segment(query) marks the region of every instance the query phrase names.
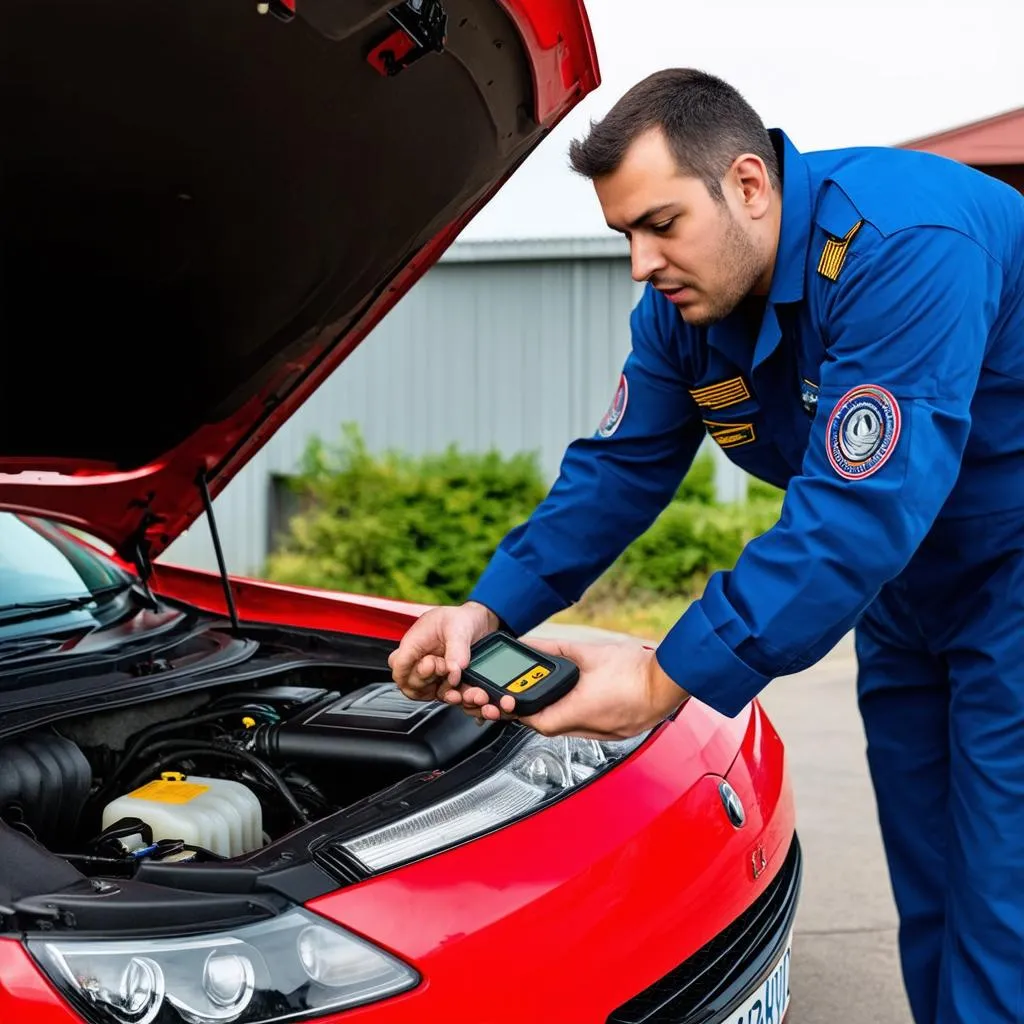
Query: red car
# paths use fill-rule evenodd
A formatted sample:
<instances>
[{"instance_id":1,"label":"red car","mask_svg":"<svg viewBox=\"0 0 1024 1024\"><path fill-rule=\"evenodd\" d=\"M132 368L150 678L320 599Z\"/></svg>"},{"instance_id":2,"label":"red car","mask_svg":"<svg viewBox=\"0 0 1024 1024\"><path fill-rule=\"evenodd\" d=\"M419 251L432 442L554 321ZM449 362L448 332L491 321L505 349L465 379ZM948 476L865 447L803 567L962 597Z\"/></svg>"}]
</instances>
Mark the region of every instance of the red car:
<instances>
[{"instance_id":1,"label":"red car","mask_svg":"<svg viewBox=\"0 0 1024 1024\"><path fill-rule=\"evenodd\" d=\"M554 124L599 82L592 38L579 0L296 0L172 0L38 0L4 5L2 277L3 394L0 463L0 1021L6 1024L268 1024L273 1021L624 1024L635 1022L778 1024L788 1007L791 934L802 870L781 740L756 702L730 721L693 702L650 734L620 743L543 738L512 722L478 724L451 706L406 702L390 682L385 659L420 608L175 568L153 561L414 282Z\"/></svg>"}]
</instances>

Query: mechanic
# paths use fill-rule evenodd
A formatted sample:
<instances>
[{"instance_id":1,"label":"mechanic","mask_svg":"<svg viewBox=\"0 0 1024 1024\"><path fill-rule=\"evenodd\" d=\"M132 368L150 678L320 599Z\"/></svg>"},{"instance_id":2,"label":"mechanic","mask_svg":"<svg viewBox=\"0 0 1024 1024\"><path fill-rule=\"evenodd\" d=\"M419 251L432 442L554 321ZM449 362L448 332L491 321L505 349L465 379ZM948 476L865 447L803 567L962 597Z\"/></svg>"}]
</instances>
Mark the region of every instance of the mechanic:
<instances>
[{"instance_id":1,"label":"mechanic","mask_svg":"<svg viewBox=\"0 0 1024 1024\"><path fill-rule=\"evenodd\" d=\"M508 533L464 606L432 609L412 626L390 659L394 680L410 698L448 700L480 718L514 714L513 697L491 705L482 691L458 686L471 642L499 626L521 635L578 597L670 501L706 433L750 474L787 489L780 521L746 546L733 571L715 574L654 651L637 645L535 644L576 660L582 676L572 693L525 721L544 735L629 736L654 726L691 697L733 717L774 678L806 669L856 626L859 703L900 927L904 979L916 1024L1011 1024L1024 1015L1024 196L978 171L932 155L879 148L801 154L781 131L770 131L733 87L702 72L681 69L659 72L636 85L569 150L574 169L592 181L607 222L629 240L633 278L647 285L631 319L632 346L608 412L593 435L569 446L553 489L527 522Z\"/></svg>"}]
</instances>

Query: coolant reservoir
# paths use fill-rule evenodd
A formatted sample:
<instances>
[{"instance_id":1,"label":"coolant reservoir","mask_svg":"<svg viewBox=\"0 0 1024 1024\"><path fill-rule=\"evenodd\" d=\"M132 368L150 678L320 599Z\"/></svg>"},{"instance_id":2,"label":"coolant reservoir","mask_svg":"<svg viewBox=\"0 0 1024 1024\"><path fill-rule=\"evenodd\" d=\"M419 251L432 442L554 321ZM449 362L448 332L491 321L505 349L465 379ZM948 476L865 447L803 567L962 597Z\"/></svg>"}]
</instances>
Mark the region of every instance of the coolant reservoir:
<instances>
[{"instance_id":1,"label":"coolant reservoir","mask_svg":"<svg viewBox=\"0 0 1024 1024\"><path fill-rule=\"evenodd\" d=\"M166 772L159 778L110 802L103 811L101 826L105 829L124 817L138 818L151 827L154 841L162 839L178 839L225 857L235 857L262 847L262 808L256 795L244 785L235 781L196 776L185 776L176 772Z\"/></svg>"}]
</instances>

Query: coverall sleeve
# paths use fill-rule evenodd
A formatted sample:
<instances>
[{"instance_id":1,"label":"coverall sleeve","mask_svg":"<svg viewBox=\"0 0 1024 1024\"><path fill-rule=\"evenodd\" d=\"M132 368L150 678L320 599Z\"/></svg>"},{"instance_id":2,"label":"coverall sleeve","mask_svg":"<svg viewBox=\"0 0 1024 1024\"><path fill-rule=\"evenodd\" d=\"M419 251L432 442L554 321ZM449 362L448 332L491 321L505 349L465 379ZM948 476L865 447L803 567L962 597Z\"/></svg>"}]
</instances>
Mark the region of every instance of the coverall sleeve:
<instances>
[{"instance_id":1,"label":"coverall sleeve","mask_svg":"<svg viewBox=\"0 0 1024 1024\"><path fill-rule=\"evenodd\" d=\"M620 379L625 404L614 426L572 443L565 452L555 484L527 522L513 529L501 543L469 597L490 608L517 635L527 631L574 601L655 518L671 499L690 466L705 432L698 410L682 382L679 357L673 337L675 310L649 287L631 314L631 348Z\"/></svg>"},{"instance_id":2,"label":"coverall sleeve","mask_svg":"<svg viewBox=\"0 0 1024 1024\"><path fill-rule=\"evenodd\" d=\"M748 544L732 571L717 573L664 639L655 654L663 670L693 696L722 713L733 717L775 677L804 669L826 654L854 624L885 583L900 573L926 535L956 483L971 424L971 407L990 330L997 317L1002 269L976 242L952 230L934 227L912 228L884 238L865 224L866 244L851 249L839 278L825 301L826 353L818 407L800 473L789 484L778 524ZM879 418L850 418L863 385L885 390L873 410L893 410L885 427L892 444L851 473L843 452L831 447L845 429L844 440L857 444L857 428L873 430Z\"/></svg>"}]
</instances>

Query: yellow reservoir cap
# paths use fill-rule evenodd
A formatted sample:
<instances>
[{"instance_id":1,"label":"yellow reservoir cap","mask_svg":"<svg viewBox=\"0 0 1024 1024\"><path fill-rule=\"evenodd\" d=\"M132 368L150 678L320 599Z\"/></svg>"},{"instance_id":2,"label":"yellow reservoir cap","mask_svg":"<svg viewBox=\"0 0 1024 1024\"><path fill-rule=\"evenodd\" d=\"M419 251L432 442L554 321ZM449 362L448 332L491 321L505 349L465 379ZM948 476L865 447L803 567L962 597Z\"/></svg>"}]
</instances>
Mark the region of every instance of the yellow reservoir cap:
<instances>
[{"instance_id":1,"label":"yellow reservoir cap","mask_svg":"<svg viewBox=\"0 0 1024 1024\"><path fill-rule=\"evenodd\" d=\"M155 780L128 794L131 798L159 803L180 805L188 803L210 790L208 786L185 781L183 776L178 773L167 773L159 780ZM181 778L167 778L166 775L177 775Z\"/></svg>"}]
</instances>

